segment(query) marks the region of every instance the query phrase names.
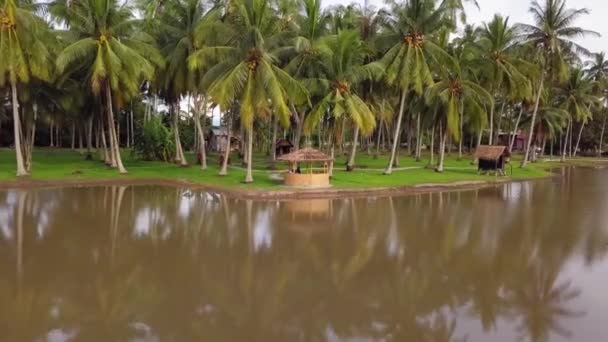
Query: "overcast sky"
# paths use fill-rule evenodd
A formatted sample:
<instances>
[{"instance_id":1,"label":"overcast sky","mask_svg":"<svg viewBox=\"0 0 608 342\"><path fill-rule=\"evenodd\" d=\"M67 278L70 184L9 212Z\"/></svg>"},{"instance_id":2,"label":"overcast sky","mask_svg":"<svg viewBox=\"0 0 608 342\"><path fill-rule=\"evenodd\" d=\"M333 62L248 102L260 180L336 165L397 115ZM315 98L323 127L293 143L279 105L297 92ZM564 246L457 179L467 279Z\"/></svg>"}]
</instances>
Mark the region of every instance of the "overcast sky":
<instances>
[{"instance_id":1,"label":"overcast sky","mask_svg":"<svg viewBox=\"0 0 608 342\"><path fill-rule=\"evenodd\" d=\"M608 53L608 0L568 0L567 6L571 8L586 8L590 10L590 14L580 19L576 24L586 29L593 30L600 33L603 37L599 38L588 37L580 40L579 42L588 49L593 52L604 51ZM490 20L496 12L504 16L508 16L511 23L532 23L532 18L528 11L532 0L477 0L481 9L477 9L474 5L467 5L467 16L469 22L479 24ZM349 0L324 0L324 4L328 6L332 4L348 4L354 2ZM383 6L383 0L369 0L370 5L378 7ZM361 5L365 0L360 0Z\"/></svg>"}]
</instances>

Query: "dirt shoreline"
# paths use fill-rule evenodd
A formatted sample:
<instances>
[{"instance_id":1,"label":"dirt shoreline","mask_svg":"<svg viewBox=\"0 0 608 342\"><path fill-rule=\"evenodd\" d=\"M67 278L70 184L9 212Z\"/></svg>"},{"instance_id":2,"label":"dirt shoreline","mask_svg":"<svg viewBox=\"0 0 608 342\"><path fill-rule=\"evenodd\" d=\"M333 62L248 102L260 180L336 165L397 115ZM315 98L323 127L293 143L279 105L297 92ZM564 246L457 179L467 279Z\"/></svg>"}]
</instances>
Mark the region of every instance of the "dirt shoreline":
<instances>
[{"instance_id":1,"label":"dirt shoreline","mask_svg":"<svg viewBox=\"0 0 608 342\"><path fill-rule=\"evenodd\" d=\"M0 190L21 189L42 189L68 187L107 186L135 186L150 185L188 187L192 189L202 190L225 195L229 197L238 199L271 200L321 199L375 197L383 197L437 192L471 190L490 187L508 183L531 181L550 178L560 176L557 174L544 177L527 179L511 179L507 178L488 181L462 181L446 183L429 183L386 187L310 189L312 190L283 188L279 190L248 189L234 189L209 185L186 180L152 178L146 179L94 179L46 180L24 179L0 182Z\"/></svg>"}]
</instances>

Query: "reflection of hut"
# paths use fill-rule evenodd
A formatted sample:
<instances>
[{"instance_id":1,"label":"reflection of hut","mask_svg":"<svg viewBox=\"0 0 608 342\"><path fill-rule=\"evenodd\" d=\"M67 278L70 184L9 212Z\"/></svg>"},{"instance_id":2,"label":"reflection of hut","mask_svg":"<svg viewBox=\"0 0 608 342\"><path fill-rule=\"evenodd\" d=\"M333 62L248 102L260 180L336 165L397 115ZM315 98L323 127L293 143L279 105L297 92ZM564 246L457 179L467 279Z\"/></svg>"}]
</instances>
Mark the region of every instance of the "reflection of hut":
<instances>
[{"instance_id":1,"label":"reflection of hut","mask_svg":"<svg viewBox=\"0 0 608 342\"><path fill-rule=\"evenodd\" d=\"M493 146L481 145L476 148L475 154L475 158L479 160L478 167L478 172L485 172L494 171L498 174L503 175L505 174L504 169L506 163L507 163L510 156L506 146Z\"/></svg>"},{"instance_id":2,"label":"reflection of hut","mask_svg":"<svg viewBox=\"0 0 608 342\"><path fill-rule=\"evenodd\" d=\"M289 140L285 139L278 139L276 142L276 156L282 156L282 155L290 153L292 148L293 148L293 145Z\"/></svg>"},{"instance_id":3,"label":"reflection of hut","mask_svg":"<svg viewBox=\"0 0 608 342\"><path fill-rule=\"evenodd\" d=\"M315 149L309 148L305 148L279 157L278 160L287 161L290 165L289 170L284 177L284 182L287 186L307 188L318 188L329 187L330 185L328 169L328 164L332 159L331 157ZM309 165L309 170L303 174L300 171L299 163L305 163ZM323 166L321 170L315 170L312 166L316 163L323 163Z\"/></svg>"},{"instance_id":4,"label":"reflection of hut","mask_svg":"<svg viewBox=\"0 0 608 342\"><path fill-rule=\"evenodd\" d=\"M331 200L327 199L311 199L307 200L299 200L284 202L285 213L290 217L288 226L291 231L299 233L309 234L321 232L325 231L332 226L330 220L331 214Z\"/></svg>"},{"instance_id":5,"label":"reflection of hut","mask_svg":"<svg viewBox=\"0 0 608 342\"><path fill-rule=\"evenodd\" d=\"M228 138L228 130L224 127L218 127L214 128L211 128L209 134L207 138L207 145L210 150L216 152L224 152L227 144ZM232 134L231 137L231 151L238 151L240 139Z\"/></svg>"}]
</instances>

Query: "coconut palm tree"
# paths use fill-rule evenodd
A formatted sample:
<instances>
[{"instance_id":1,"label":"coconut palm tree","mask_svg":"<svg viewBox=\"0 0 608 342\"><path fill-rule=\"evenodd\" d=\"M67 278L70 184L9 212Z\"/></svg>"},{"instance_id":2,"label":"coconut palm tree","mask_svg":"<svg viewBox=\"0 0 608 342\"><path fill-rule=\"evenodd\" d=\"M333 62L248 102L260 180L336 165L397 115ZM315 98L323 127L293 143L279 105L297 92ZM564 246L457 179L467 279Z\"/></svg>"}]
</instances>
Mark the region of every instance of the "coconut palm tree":
<instances>
[{"instance_id":1,"label":"coconut palm tree","mask_svg":"<svg viewBox=\"0 0 608 342\"><path fill-rule=\"evenodd\" d=\"M117 131L114 122L114 106L138 94L142 81L153 77L155 66L163 66L163 61L155 47L153 39L145 33L137 30L136 22L132 20L132 13L129 7L120 5L116 0L86 0L73 4L68 8L66 21L70 30L70 35L77 38L58 55L57 65L60 72L85 74L88 85L94 94L105 99L112 167L117 167L120 173L126 173L120 154Z\"/></svg>"},{"instance_id":2,"label":"coconut palm tree","mask_svg":"<svg viewBox=\"0 0 608 342\"><path fill-rule=\"evenodd\" d=\"M531 84L521 69L529 70L532 69L532 65L526 62L518 55L516 50L518 47L517 36L515 28L509 25L509 19L496 14L492 20L480 29L479 40L475 45L479 50L479 56L477 66L481 68L481 72L488 85L488 90L494 98L496 104L498 94L503 94L505 98L525 98L531 95ZM489 127L490 125L489 138L489 145L494 144L494 118L495 106L491 106L490 110Z\"/></svg>"},{"instance_id":3,"label":"coconut palm tree","mask_svg":"<svg viewBox=\"0 0 608 342\"><path fill-rule=\"evenodd\" d=\"M11 90L11 97L14 141L17 167L17 176L25 176L29 173L27 169L23 151L24 147L22 140L23 133L19 111L19 86L28 83L33 77L48 81L51 72L47 66L51 65L49 52L40 36L49 28L40 17L36 16L32 10L36 9L35 5L25 3L15 0L0 0L0 61L0 89L9 86Z\"/></svg>"},{"instance_id":4,"label":"coconut palm tree","mask_svg":"<svg viewBox=\"0 0 608 342\"><path fill-rule=\"evenodd\" d=\"M603 140L606 124L606 120L608 116L606 112L606 108L608 105L608 60L604 52L593 54L593 59L585 64L587 68L587 72L595 82L597 87L596 92L601 99L601 107L598 112L602 119L602 126L598 144L598 157L602 155Z\"/></svg>"},{"instance_id":5,"label":"coconut palm tree","mask_svg":"<svg viewBox=\"0 0 608 342\"><path fill-rule=\"evenodd\" d=\"M218 63L209 69L204 78L211 80L208 92L212 99L225 111L237 102L240 109L240 122L247 132L247 171L245 183L253 183L252 168L253 124L255 117L276 115L284 126L288 126L291 113L287 102L304 103L307 98L307 91L285 71L279 68L277 59L271 52L273 38L277 38L280 33L278 24L274 19L269 3L264 0L238 0L233 3L236 8L235 19L226 23L231 26L232 34L229 45L214 47L204 47L189 58L189 67L194 70L198 69L209 54L219 57Z\"/></svg>"},{"instance_id":6,"label":"coconut palm tree","mask_svg":"<svg viewBox=\"0 0 608 342\"><path fill-rule=\"evenodd\" d=\"M391 175L399 142L401 128L408 92L412 91L419 95L423 93L424 87L433 85L433 77L429 64L433 61L449 59L447 54L429 38L449 23L446 14L449 8L445 6L436 6L435 0L408 0L404 2L389 1L390 12L394 15L387 19L386 31L379 39L378 47L391 46L380 61L386 68L386 78L388 85L398 87L401 92L399 108L389 163L383 173Z\"/></svg>"},{"instance_id":7,"label":"coconut palm tree","mask_svg":"<svg viewBox=\"0 0 608 342\"><path fill-rule=\"evenodd\" d=\"M591 109L599 104L598 98L594 95L594 83L591 78L587 76L583 70L579 68L575 68L571 70L569 79L564 86L557 89L556 94L559 101L561 101L564 107L569 113L571 122L579 122L580 127L576 144L573 152L575 157L579 144L583 129L588 120L592 118L592 113Z\"/></svg>"},{"instance_id":8,"label":"coconut palm tree","mask_svg":"<svg viewBox=\"0 0 608 342\"><path fill-rule=\"evenodd\" d=\"M366 135L372 132L376 124L375 119L368 105L362 100L357 91L357 84L363 80L379 74L378 65L372 65L362 66L364 55L364 45L357 32L350 30L345 30L336 35L328 36L323 40L321 51L321 57L325 62L322 70L319 70L317 78L307 80L306 84L322 97L312 110L305 123L305 128L308 134L314 129L325 113L329 111L335 119L349 118L354 124L355 128L352 149L356 149L359 132ZM351 152L350 168L354 163L354 152Z\"/></svg>"},{"instance_id":9,"label":"coconut palm tree","mask_svg":"<svg viewBox=\"0 0 608 342\"><path fill-rule=\"evenodd\" d=\"M471 116L479 116L486 115L484 107L494 105L492 97L490 93L478 84L466 78L459 63L455 59L451 59L449 64L440 69L439 79L432 85L427 88L425 96L427 103L431 104L438 100L442 105L442 110L440 110L440 144L440 158L436 171L443 172L444 168L444 163L445 147L448 134L450 135L457 141L461 140L460 131L460 112L466 112Z\"/></svg>"},{"instance_id":10,"label":"coconut palm tree","mask_svg":"<svg viewBox=\"0 0 608 342\"><path fill-rule=\"evenodd\" d=\"M525 41L537 49L537 60L540 67L543 72L538 83L534 108L530 125L530 133L533 129L545 81L550 82L564 82L568 77L568 67L567 58L581 54L590 55L589 51L577 43L573 39L589 35L599 36L597 32L584 29L573 25L576 20L590 12L586 9L567 9L565 0L545 0L542 4L537 1L533 2L529 10L535 21L534 25L518 24L518 28L522 30ZM528 160L533 135L529 134L524 157L520 167L526 167Z\"/></svg>"}]
</instances>

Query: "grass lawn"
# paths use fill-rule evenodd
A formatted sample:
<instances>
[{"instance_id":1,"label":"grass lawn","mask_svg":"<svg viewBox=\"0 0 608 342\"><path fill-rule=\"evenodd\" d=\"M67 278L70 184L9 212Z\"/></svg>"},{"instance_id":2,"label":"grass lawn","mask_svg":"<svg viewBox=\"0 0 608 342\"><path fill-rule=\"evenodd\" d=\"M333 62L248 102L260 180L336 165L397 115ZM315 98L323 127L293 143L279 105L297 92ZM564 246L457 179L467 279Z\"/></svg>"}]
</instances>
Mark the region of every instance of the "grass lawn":
<instances>
[{"instance_id":1,"label":"grass lawn","mask_svg":"<svg viewBox=\"0 0 608 342\"><path fill-rule=\"evenodd\" d=\"M123 161L129 173L122 175L102 163L96 154L94 160L85 160L84 156L68 149L39 148L34 151L32 179L41 180L84 179L182 179L215 186L245 189L281 189L280 181L274 177L267 157L263 154L254 154L254 184L242 184L246 172L241 166L241 161L233 156L232 166L227 176L222 177L218 175L219 168L217 156L211 155L208 160L209 170L201 171L198 166L193 164L195 157L192 153L186 154L192 166L184 168L168 163L141 161L128 150L123 150ZM383 175L382 171L388 161L388 155L381 155L376 158L364 152L359 153L356 161L357 169L352 172L345 172L346 156L337 157L332 185L336 188L354 188L410 185L428 183L446 183L459 181L494 180L495 176L484 176L476 174L476 167L472 165L470 156L457 161L456 155L446 157L446 170L442 174L423 167L428 164L428 155L424 156L425 160L417 162L402 151L399 168L394 171L392 175ZM527 169L520 169L517 155L511 165L506 168L510 179L529 179L548 176L547 168L560 165L556 162L531 164ZM0 149L0 181L16 180L14 151L10 149ZM280 169L286 169L286 164L279 163L275 166Z\"/></svg>"}]
</instances>

